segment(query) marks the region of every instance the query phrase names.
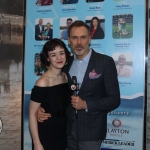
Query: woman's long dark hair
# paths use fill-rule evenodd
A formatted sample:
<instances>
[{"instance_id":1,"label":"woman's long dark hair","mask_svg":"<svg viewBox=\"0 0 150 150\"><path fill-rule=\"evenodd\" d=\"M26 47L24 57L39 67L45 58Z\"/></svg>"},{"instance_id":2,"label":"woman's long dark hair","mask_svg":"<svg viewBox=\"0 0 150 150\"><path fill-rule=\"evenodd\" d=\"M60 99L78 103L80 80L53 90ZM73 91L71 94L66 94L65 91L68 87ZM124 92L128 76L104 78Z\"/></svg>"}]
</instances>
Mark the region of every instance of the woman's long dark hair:
<instances>
[{"instance_id":1,"label":"woman's long dark hair","mask_svg":"<svg viewBox=\"0 0 150 150\"><path fill-rule=\"evenodd\" d=\"M96 29L101 28L100 23L100 19L99 18L95 16L95 17L92 18L90 26L90 29L91 33L94 27L93 24L93 20L97 20L98 22L97 27L98 28Z\"/></svg>"}]
</instances>

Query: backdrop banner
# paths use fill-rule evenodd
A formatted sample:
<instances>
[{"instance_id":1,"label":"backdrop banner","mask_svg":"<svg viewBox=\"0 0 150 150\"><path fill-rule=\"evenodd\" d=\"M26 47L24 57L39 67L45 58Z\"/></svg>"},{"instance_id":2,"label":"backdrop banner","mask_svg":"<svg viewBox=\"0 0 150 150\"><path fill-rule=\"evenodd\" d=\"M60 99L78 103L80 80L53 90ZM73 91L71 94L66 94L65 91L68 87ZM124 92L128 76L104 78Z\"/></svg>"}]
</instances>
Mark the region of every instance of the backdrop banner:
<instances>
[{"instance_id":1,"label":"backdrop banner","mask_svg":"<svg viewBox=\"0 0 150 150\"><path fill-rule=\"evenodd\" d=\"M65 42L68 47L67 34L67 29L70 24L76 20L81 20L87 23L92 31L92 19L97 18L100 20L99 28L101 28L96 35L91 36L91 42L90 47L96 51L110 56L114 59L117 69L121 95L121 104L119 108L113 111L108 113L108 120L107 137L102 143L101 150L143 150L143 136L144 108L145 60L145 1L141 0L132 1L130 0L96 0L98 1L90 0L73 0L51 1L47 2L41 1L31 1L27 0L26 21L25 65L25 83L24 87L25 91L24 102L24 150L31 150L31 137L29 132L28 117L28 111L31 91L37 79L44 73L45 69L41 67L40 62L39 54L45 42L54 38L59 38ZM46 33L47 29L50 26L52 32ZM119 67L121 63L125 63L123 67ZM39 28L39 24L42 24L41 28Z\"/></svg>"}]
</instances>

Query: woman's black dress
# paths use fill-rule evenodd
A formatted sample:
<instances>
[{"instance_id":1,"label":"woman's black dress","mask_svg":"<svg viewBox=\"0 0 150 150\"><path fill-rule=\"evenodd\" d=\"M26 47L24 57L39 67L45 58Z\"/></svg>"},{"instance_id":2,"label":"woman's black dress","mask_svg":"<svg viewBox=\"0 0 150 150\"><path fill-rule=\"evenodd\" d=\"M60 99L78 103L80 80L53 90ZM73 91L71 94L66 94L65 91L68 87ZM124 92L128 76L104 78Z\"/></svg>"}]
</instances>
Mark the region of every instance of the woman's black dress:
<instances>
[{"instance_id":1,"label":"woman's black dress","mask_svg":"<svg viewBox=\"0 0 150 150\"><path fill-rule=\"evenodd\" d=\"M38 122L38 130L40 141L44 148L44 150L66 150L66 148L67 138L65 133L67 124L66 113L67 106L69 105L70 101L70 94L67 82L62 84L56 85L49 87L42 87L34 86L34 88L32 90L31 96L31 100L36 102L41 103L41 107L44 108L45 112L47 113L51 113L52 117L42 123Z\"/></svg>"}]
</instances>

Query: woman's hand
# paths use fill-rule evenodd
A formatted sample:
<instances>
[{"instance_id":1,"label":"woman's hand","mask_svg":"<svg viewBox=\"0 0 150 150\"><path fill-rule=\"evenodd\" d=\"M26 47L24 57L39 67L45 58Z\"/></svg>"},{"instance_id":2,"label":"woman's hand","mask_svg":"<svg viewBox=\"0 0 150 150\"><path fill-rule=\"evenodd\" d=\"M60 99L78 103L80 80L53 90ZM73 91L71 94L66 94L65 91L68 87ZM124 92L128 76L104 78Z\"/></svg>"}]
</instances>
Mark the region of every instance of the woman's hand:
<instances>
[{"instance_id":1,"label":"woman's hand","mask_svg":"<svg viewBox=\"0 0 150 150\"><path fill-rule=\"evenodd\" d=\"M35 144L34 146L34 150L44 150L43 146L40 144Z\"/></svg>"}]
</instances>

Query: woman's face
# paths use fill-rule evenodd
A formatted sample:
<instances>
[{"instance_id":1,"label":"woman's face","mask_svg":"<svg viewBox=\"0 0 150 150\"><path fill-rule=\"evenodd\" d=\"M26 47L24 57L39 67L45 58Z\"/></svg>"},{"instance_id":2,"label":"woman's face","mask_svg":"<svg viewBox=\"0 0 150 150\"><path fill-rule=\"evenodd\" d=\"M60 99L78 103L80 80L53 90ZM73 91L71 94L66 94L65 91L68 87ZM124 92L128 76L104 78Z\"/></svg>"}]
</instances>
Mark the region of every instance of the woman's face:
<instances>
[{"instance_id":1,"label":"woman's face","mask_svg":"<svg viewBox=\"0 0 150 150\"><path fill-rule=\"evenodd\" d=\"M50 29L50 24L47 24L47 29Z\"/></svg>"},{"instance_id":2,"label":"woman's face","mask_svg":"<svg viewBox=\"0 0 150 150\"><path fill-rule=\"evenodd\" d=\"M92 21L94 28L97 28L98 24L98 20L95 19Z\"/></svg>"},{"instance_id":3,"label":"woman's face","mask_svg":"<svg viewBox=\"0 0 150 150\"><path fill-rule=\"evenodd\" d=\"M58 46L54 49L56 50L50 51L48 53L48 59L47 59L50 63L50 67L52 67L58 69L62 69L64 66L66 62L66 57L65 50L59 46Z\"/></svg>"}]
</instances>

